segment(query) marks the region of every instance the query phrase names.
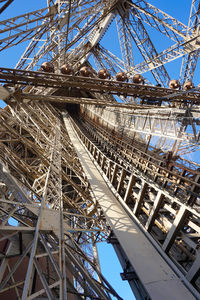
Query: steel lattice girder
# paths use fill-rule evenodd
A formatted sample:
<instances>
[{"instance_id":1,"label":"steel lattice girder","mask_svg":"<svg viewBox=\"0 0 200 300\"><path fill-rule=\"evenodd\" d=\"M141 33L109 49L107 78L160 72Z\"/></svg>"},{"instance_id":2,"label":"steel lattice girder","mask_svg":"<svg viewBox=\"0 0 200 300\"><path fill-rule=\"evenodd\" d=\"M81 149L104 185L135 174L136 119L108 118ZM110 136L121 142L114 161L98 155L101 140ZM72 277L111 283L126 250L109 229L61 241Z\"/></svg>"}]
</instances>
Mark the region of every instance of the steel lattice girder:
<instances>
[{"instance_id":1,"label":"steel lattice girder","mask_svg":"<svg viewBox=\"0 0 200 300\"><path fill-rule=\"evenodd\" d=\"M104 239L109 231L102 210L91 195L91 190L80 163L75 155L68 136L63 128L62 120L58 115L57 109L48 103L27 102L27 104L20 102L20 96L33 99L59 101L53 94L58 89L58 78L51 84L57 75L46 75L49 88L26 88L25 93L10 95L4 90L4 95L11 106L0 113L1 125L1 158L7 166L2 169L1 175L2 181L0 186L2 198L1 205L2 241L9 240L10 250L5 253L1 270L7 270L11 273L4 292L11 288L15 291L17 297L21 297L19 285L24 284L23 298L32 293L31 298L37 297L46 291L49 298L58 297L65 298L65 258L72 276L87 294L83 294L73 287L68 276L68 283L72 293L78 293L82 296L91 297L98 295L106 299L111 299L107 292L115 294L108 285L97 283L91 275L89 266L85 272L81 261L86 259L73 241L92 242ZM198 257L194 261L194 255L187 252L187 247L195 250L196 240L184 233L183 223L187 220L186 226L197 235L199 229L196 223L197 214L193 206L199 187L199 172L190 174L184 163L175 166L175 171L169 170L162 165L156 166L151 157L147 159L144 153L140 156L134 169L134 174L130 175L128 164L126 169L121 165L130 159L128 147L124 146L120 148L127 160L122 159L120 152L109 150L111 155L118 154L121 162L116 163L99 151L94 144L80 133L94 159L100 160L102 171L113 184L119 194L124 196L124 202L130 201L130 195L135 202L134 213L142 220L149 218L145 225L147 231L151 232L156 226L162 231L158 238L163 239L162 232L168 233L162 248L162 252L169 252L171 246L181 247L177 238L182 240L184 251L194 263L186 278L175 270L195 295L194 290L186 280L192 281L198 272ZM64 17L57 27L52 28L47 40L42 41L43 33L36 30L34 38L30 43L17 66L32 68L46 56L54 63L57 72L61 63L69 59L77 72L82 64L87 62L90 56L94 52L117 11L118 1L103 2L82 1L80 21L75 18L78 8L78 2L74 0L71 10L71 27L67 25L69 18L65 13L69 2L55 1L58 6L58 19ZM198 45L192 42L199 38L193 32L184 40L184 26L176 20L143 1L139 1L137 10L148 16L152 14L157 27L163 32L174 32L174 36L180 43L167 50L169 56L156 54L144 63L132 68L132 74L159 67L162 59L167 62L181 55L198 49ZM17 283L13 275L15 267L11 264L7 264L6 260L19 245L19 251L14 252L15 256L21 254L22 261L27 253L31 253L27 276ZM151 134L158 125L155 121L155 112L153 112L153 125L151 117L153 104L149 111L139 112L139 121L134 124L136 131L142 122L141 134L145 134L150 129ZM100 98L99 90L105 85L95 79L84 79L85 82L79 83L83 79L77 78L69 83L81 89L87 89ZM109 89L114 93L132 89L133 85L124 84L116 87L116 83L103 81L108 85L103 92L106 105L113 105L106 93ZM198 90L188 95L177 91L173 96L173 91L162 89L166 94L166 102L193 97L190 102L198 100ZM149 93L158 93L161 98L161 89L143 86L134 90L145 96ZM108 133L102 132L98 126L99 135L94 135L108 152L109 144L103 140L108 138ZM5 225L12 216L22 226L15 226L19 237L15 236L12 226ZM77 103L88 103L90 98L66 98L62 101ZM34 292L34 271L40 278L43 288ZM199 137L190 109L186 111L193 128L194 139ZM180 136L184 139L185 122L180 125L180 132L173 131L177 143ZM45 273L43 267L38 264L40 257L48 256L46 267L50 270ZM172 119L164 125L160 123L160 132L164 135L169 124L176 127ZM175 195L188 194L184 201L188 201L189 206L184 205ZM72 37L67 44L61 29L65 32L66 27ZM29 195L33 204L32 208L23 202ZM130 193L135 180L139 193ZM47 215L55 217L56 225L47 221ZM174 198L164 190L167 185L174 194ZM24 242L26 246L23 253L21 238L29 237ZM27 79L25 74L23 85L30 79L33 85L36 78ZM55 259L51 250L58 251L58 244L60 249ZM136 17L148 23L138 12ZM46 213L44 207L45 199L49 206ZM16 102L9 101L9 96L17 98ZM63 222L67 233L63 238ZM28 38L32 37L32 31L28 29ZM153 174L155 183L148 180ZM59 234L52 233L52 225ZM52 278L48 277L52 270L55 276ZM10 82L17 84L16 79L12 78ZM46 252L40 252L40 247L44 247ZM18 198L22 199L23 205L18 203ZM66 226L70 223L74 225L70 229ZM179 233L181 227L183 231L183 238ZM38 51L39 42L44 43ZM15 177L12 182L9 172ZM84 287L84 276L88 281ZM162 18L158 20L157 11ZM105 56L109 52L101 51ZM100 63L105 64L101 56ZM141 102L135 108L145 104ZM181 174L179 168L185 168ZM174 217L174 222L170 221L170 217ZM47 267L51 259L51 268ZM30 64L25 64L30 57ZM21 185L24 191L18 190ZM165 185L160 193L161 185ZM153 43L149 49L154 49ZM98 101L102 106L104 101ZM134 155L138 154L136 147ZM179 51L174 52L175 46ZM65 50L69 50L66 57ZM117 60L113 54L113 61ZM98 59L98 50L95 55ZM69 257L72 262L72 267L69 261ZM94 273L99 271L93 268ZM171 223L175 224L169 229ZM67 210L63 214L63 208ZM149 145L147 140L146 149ZM35 50L36 55L32 56ZM48 224L46 229L44 224Z\"/></svg>"}]
</instances>

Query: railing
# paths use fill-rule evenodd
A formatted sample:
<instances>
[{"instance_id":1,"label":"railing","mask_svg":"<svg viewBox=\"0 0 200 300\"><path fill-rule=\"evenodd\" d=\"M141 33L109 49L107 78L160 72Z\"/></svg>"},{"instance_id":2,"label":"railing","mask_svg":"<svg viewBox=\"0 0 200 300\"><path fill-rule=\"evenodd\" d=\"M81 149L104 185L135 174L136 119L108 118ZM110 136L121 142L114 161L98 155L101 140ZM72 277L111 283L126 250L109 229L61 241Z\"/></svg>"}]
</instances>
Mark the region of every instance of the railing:
<instances>
[{"instance_id":1,"label":"railing","mask_svg":"<svg viewBox=\"0 0 200 300\"><path fill-rule=\"evenodd\" d=\"M131 170L135 168L152 180L160 185L161 188L167 189L170 194L179 198L181 202L186 204L200 211L199 203L200 179L200 173L196 166L191 166L195 169L192 169L179 163L172 158L170 159L165 156L159 157L154 153L149 151L145 153L144 145L138 143L137 148L133 143L130 138L122 139L118 133L114 132L110 129L99 126L93 121L85 116L83 120L87 120L87 124L85 121L83 124L93 139L103 147L105 151L109 151L115 161L120 158L126 166Z\"/></svg>"}]
</instances>

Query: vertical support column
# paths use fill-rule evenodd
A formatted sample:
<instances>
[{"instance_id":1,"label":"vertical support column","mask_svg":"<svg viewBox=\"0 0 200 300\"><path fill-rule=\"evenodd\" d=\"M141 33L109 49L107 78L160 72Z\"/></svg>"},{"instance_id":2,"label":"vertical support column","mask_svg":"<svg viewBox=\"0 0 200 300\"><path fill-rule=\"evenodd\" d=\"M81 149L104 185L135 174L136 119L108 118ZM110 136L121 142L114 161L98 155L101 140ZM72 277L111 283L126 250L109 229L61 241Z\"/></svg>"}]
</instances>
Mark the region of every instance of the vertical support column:
<instances>
[{"instance_id":1,"label":"vertical support column","mask_svg":"<svg viewBox=\"0 0 200 300\"><path fill-rule=\"evenodd\" d=\"M99 149L98 148L97 154L98 152L97 157L97 159L96 160L99 165L100 161L101 153Z\"/></svg>"},{"instance_id":2,"label":"vertical support column","mask_svg":"<svg viewBox=\"0 0 200 300\"><path fill-rule=\"evenodd\" d=\"M186 216L190 214L189 213L185 206L181 206L179 211L170 230L169 231L162 247L165 252L168 252L174 241L178 232L182 226L186 219Z\"/></svg>"},{"instance_id":3,"label":"vertical support column","mask_svg":"<svg viewBox=\"0 0 200 300\"><path fill-rule=\"evenodd\" d=\"M42 218L42 214L45 207L45 204L47 196L47 189L50 176L51 165L50 164L47 174L44 189L43 195L40 208L34 236L33 243L29 260L28 268L27 270L26 277L23 289L22 298L22 300L26 300L27 299L30 292L30 288L32 285L32 281L31 283L32 278L33 266L35 262L35 256L37 248L40 226ZM49 295L50 299L53 299L53 296L49 289ZM53 152L52 151L51 157L53 156ZM46 282L45 281L44 279L42 283Z\"/></svg>"},{"instance_id":4,"label":"vertical support column","mask_svg":"<svg viewBox=\"0 0 200 300\"><path fill-rule=\"evenodd\" d=\"M156 198L155 198L153 206L146 224L145 227L148 231L151 231L151 229L157 216L159 209L161 203L163 198L163 193L162 195L161 191L158 191Z\"/></svg>"},{"instance_id":5,"label":"vertical support column","mask_svg":"<svg viewBox=\"0 0 200 300\"><path fill-rule=\"evenodd\" d=\"M97 148L95 147L94 146L93 157L96 158Z\"/></svg>"},{"instance_id":6,"label":"vertical support column","mask_svg":"<svg viewBox=\"0 0 200 300\"><path fill-rule=\"evenodd\" d=\"M140 191L137 198L135 206L133 211L135 215L137 215L140 209L141 204L144 198L145 193L148 185L143 181L142 184Z\"/></svg>"},{"instance_id":7,"label":"vertical support column","mask_svg":"<svg viewBox=\"0 0 200 300\"><path fill-rule=\"evenodd\" d=\"M125 170L123 168L121 171L121 174L119 182L117 188L117 192L119 192L122 186L123 181L126 174Z\"/></svg>"},{"instance_id":8,"label":"vertical support column","mask_svg":"<svg viewBox=\"0 0 200 300\"><path fill-rule=\"evenodd\" d=\"M107 166L107 168L106 175L109 180L111 179L111 162L109 159Z\"/></svg>"},{"instance_id":9,"label":"vertical support column","mask_svg":"<svg viewBox=\"0 0 200 300\"><path fill-rule=\"evenodd\" d=\"M131 191L135 181L135 177L132 173L131 176L130 176L127 188L124 199L125 203L129 197L131 193Z\"/></svg>"},{"instance_id":10,"label":"vertical support column","mask_svg":"<svg viewBox=\"0 0 200 300\"><path fill-rule=\"evenodd\" d=\"M57 174L58 178L57 179L58 181L57 190L59 206L60 221L60 225L59 246L59 265L61 273L60 288L60 299L62 300L66 300L67 298L66 274L65 263L65 255L64 234L64 229L63 212L63 208L62 187L62 176L61 155L62 150L61 141L61 133L60 122L58 122L56 129L56 134L57 142L56 140L57 149L57 153L56 157L57 161L56 160Z\"/></svg>"},{"instance_id":11,"label":"vertical support column","mask_svg":"<svg viewBox=\"0 0 200 300\"><path fill-rule=\"evenodd\" d=\"M113 184L116 178L117 173L118 169L118 165L116 164L115 163L112 176L111 181L112 185Z\"/></svg>"},{"instance_id":12,"label":"vertical support column","mask_svg":"<svg viewBox=\"0 0 200 300\"><path fill-rule=\"evenodd\" d=\"M124 209L124 204L120 205L121 200L116 198L102 178L98 167L98 170L91 160L89 160L87 151L84 151L83 145L77 140L75 144L76 150L84 170L89 178L90 186L98 202L103 210L109 224L124 250L125 254L122 254L122 259L124 259L124 271L123 278L134 282L140 292L140 288L137 279L140 278L143 282L145 289L149 294L149 298L158 299L163 296L167 299L174 299L174 295L179 295L175 298L186 299L190 299L194 298L190 292L188 292L182 281L185 279L176 275L169 266L167 261L158 253L154 244L151 238L147 238L148 235L144 235L144 231L139 229L139 224L135 223L135 218L129 216L129 212ZM149 186L145 181L140 178L137 179L140 183L137 198L136 212L140 210L141 204L144 200L145 194L149 187ZM118 189L124 182L124 177L127 171L120 167L120 176L118 184ZM74 134L70 128L68 130L71 141L75 140L75 132ZM144 296L137 299L149 299ZM99 184L97 189L96 187L97 181ZM132 264L133 270L129 269Z\"/></svg>"},{"instance_id":13,"label":"vertical support column","mask_svg":"<svg viewBox=\"0 0 200 300\"><path fill-rule=\"evenodd\" d=\"M92 248L93 246L93 257L95 261L95 265L97 270L100 272L101 272L101 270L99 258L98 251L96 243L93 243ZM100 283L101 281L101 279L99 275L97 273L97 278Z\"/></svg>"},{"instance_id":14,"label":"vertical support column","mask_svg":"<svg viewBox=\"0 0 200 300\"><path fill-rule=\"evenodd\" d=\"M103 155L101 165L101 169L103 170L106 158L105 155Z\"/></svg>"},{"instance_id":15,"label":"vertical support column","mask_svg":"<svg viewBox=\"0 0 200 300\"><path fill-rule=\"evenodd\" d=\"M59 29L59 26L58 29L58 67L60 70L61 66L61 33ZM58 14L60 20L61 12L61 4L60 0L57 0L58 10Z\"/></svg>"}]
</instances>

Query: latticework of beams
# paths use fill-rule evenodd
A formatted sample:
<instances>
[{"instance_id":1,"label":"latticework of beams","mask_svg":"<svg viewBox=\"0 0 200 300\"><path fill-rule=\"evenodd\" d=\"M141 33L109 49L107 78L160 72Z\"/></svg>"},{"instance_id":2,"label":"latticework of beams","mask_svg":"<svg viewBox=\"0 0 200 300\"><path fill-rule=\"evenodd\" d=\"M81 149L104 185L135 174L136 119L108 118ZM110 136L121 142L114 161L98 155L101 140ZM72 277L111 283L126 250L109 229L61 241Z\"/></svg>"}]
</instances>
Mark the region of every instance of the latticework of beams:
<instances>
[{"instance_id":1,"label":"latticework of beams","mask_svg":"<svg viewBox=\"0 0 200 300\"><path fill-rule=\"evenodd\" d=\"M107 299L103 291L104 287L98 286L87 270L83 270L82 261L76 256L81 250L74 249L72 253L74 243L78 241L79 245L86 242L93 243L103 239L108 235L109 229L102 214L98 203L94 203L91 197L88 184L77 158L74 153L58 113L51 105L42 106L36 103L31 109L25 105L7 109L1 112L1 193L1 236L1 246L12 237L9 247L2 250L2 256L1 275L4 279L1 284L1 293L11 290L11 294L15 293L23 299L32 298L45 294L51 298L55 297L66 298L66 280L75 277L79 288L76 292L71 281L68 292L79 294L84 290L87 296L98 294ZM28 267L26 274L22 271L21 276L25 276L25 281L18 281L19 268L22 263ZM20 259L13 265L8 258L20 255ZM19 226L10 226L10 219L17 221ZM90 266L96 274L101 275L88 260ZM49 269L45 271L45 260L48 260ZM18 242L20 246L20 254L16 249ZM8 268L13 271L5 277ZM28 262L26 257L30 251L30 258ZM81 275L75 274L78 268ZM68 271L64 270L67 262ZM111 288L106 286L106 293ZM23 283L23 294L20 287ZM49 275L55 270L55 275ZM67 277L65 272L70 272ZM67 261L70 256L71 262ZM9 166L9 171L5 166ZM86 255L84 260L88 259ZM82 275L85 278L83 282Z\"/></svg>"},{"instance_id":2,"label":"latticework of beams","mask_svg":"<svg viewBox=\"0 0 200 300\"><path fill-rule=\"evenodd\" d=\"M119 37L122 56L124 64L124 69L129 71L131 66L132 68L134 64L132 49L130 32L127 31L125 27L127 25L125 25L128 21L128 15L122 13L122 16L117 19L116 20L118 33Z\"/></svg>"},{"instance_id":3,"label":"latticework of beams","mask_svg":"<svg viewBox=\"0 0 200 300\"><path fill-rule=\"evenodd\" d=\"M53 56L49 59L56 61L61 54L64 58L64 53L70 49L75 45L80 42L78 51L83 50L85 42L81 42L81 39L90 32L89 38L91 35L93 36L97 29L98 25L105 16L109 13L110 9L110 4L102 15L102 5L100 2L93 6L93 1L85 1L87 2L80 7L77 2L72 6L70 16L70 22L74 25L67 24L68 17L66 3L61 4L61 8L59 10L59 14L61 17L60 23L56 26L51 26L51 30L50 33L44 41L41 34L37 33L38 36L30 42L18 63L17 62L16 68L20 68L33 69L35 65L38 65L38 63L46 54L51 55L53 50ZM68 36L70 36L70 41L66 46L66 41L65 30L68 25ZM57 44L58 32L60 39L60 52L59 54ZM74 59L75 59L77 53L75 47L73 55ZM68 60L70 58L71 63L74 64L71 56L67 55ZM31 61L27 59L34 54L34 56ZM96 27L92 34L90 31ZM80 52L79 54L79 60L80 58ZM77 62L77 57L76 60L74 63ZM42 41L39 43L37 42Z\"/></svg>"},{"instance_id":4,"label":"latticework of beams","mask_svg":"<svg viewBox=\"0 0 200 300\"><path fill-rule=\"evenodd\" d=\"M154 58L158 56L158 54L148 34L148 33L139 18L137 20L135 16L134 11L130 13L129 14L124 25L128 28L127 29L131 35L143 57L146 62L152 61L153 58L154 61ZM151 65L150 70L152 70L152 73L158 83L163 85L164 86L168 85L170 79L168 74L165 68L161 62L159 64L159 60L158 58L156 63L160 65L155 68L153 67L154 63L152 62L152 67ZM133 72L137 73L137 69L133 71ZM123 17L120 12L121 17ZM138 72L141 73L143 72Z\"/></svg>"},{"instance_id":5,"label":"latticework of beams","mask_svg":"<svg viewBox=\"0 0 200 300\"><path fill-rule=\"evenodd\" d=\"M188 80L193 80L193 78L198 59L199 55L199 49L195 51L188 54L183 57L182 62L180 74L180 80L181 84L182 84ZM200 6L200 2L196 0L192 1L192 2L187 32L187 38L189 38L189 34L192 33L192 35L199 32L199 20Z\"/></svg>"},{"instance_id":6,"label":"latticework of beams","mask_svg":"<svg viewBox=\"0 0 200 300\"><path fill-rule=\"evenodd\" d=\"M19 91L9 94L7 102L9 103L16 101L23 102L37 101L59 103L93 104L116 108L128 108L127 114L132 114L132 121L130 121L124 130L139 132L147 135L156 136L162 140L161 145L164 141L165 145L173 139L180 151L183 147L185 153L189 152L191 147L198 147L200 136L198 126L199 113L197 108L191 109L190 106L194 103L199 104L199 91L186 92L178 91L175 94L173 90L153 86L139 85L131 83L119 83L116 81L106 81L95 78L87 78L76 76L67 76L41 73L29 71L6 69L1 69L0 77L0 81L5 82L11 86L17 83L24 86L29 84L29 93L22 93ZM82 88L90 94L89 98L82 97L78 98L74 97L66 96L43 95L38 95L32 94L40 88L49 87L53 91L57 88ZM120 94L135 97L130 103L121 103L117 102L113 99L105 98L101 99L98 93L102 93L102 91L108 92L112 95ZM156 106L159 110L159 115L155 115ZM97 94L94 98L92 92ZM181 148L179 142L183 143ZM34 88L30 90L30 85ZM190 129L187 134L186 129ZM157 145L160 143L158 139ZM37 88L34 87L37 83Z\"/></svg>"},{"instance_id":7,"label":"latticework of beams","mask_svg":"<svg viewBox=\"0 0 200 300\"><path fill-rule=\"evenodd\" d=\"M152 27L164 34L171 39L178 41L185 38L188 31L188 27L184 24L158 8L143 0L135 3L130 3L129 5L134 8L136 13L136 17L140 19Z\"/></svg>"},{"instance_id":8,"label":"latticework of beams","mask_svg":"<svg viewBox=\"0 0 200 300\"><path fill-rule=\"evenodd\" d=\"M193 0L188 26L143 0L137 1L93 1L89 0L59 1L48 0L46 8L1 21L0 51L25 43L24 52L16 65L16 69L0 68L0 82L6 86L0 88L0 95L8 106L0 112L0 167L0 295L15 299L34 299L38 297L52 299L103 299L120 298L100 272L96 243L109 239L114 245L123 269L122 278L129 281L137 299L160 299L166 289L166 295L173 295L172 284L176 295L182 299L199 298L200 281L199 276L199 215L200 165L181 156L198 149L200 140L199 115L199 88L167 88L170 78L166 64L184 55L181 75L185 81L194 77L199 51L199 1ZM165 50L157 50L147 25L176 43ZM116 35L119 42L118 47L114 43L110 50L103 38L107 31L111 32L110 39ZM150 71L153 75L156 86L150 85L147 73L147 79L137 76ZM1 1L0 13L4 11L13 1ZM99 69L107 69L107 78L99 77ZM45 61L50 64L52 73L40 66ZM61 74L63 63L67 65L68 75ZM147 271L142 265L143 259L150 267ZM133 51L134 46L140 52L137 57ZM83 66L90 73L84 77Z\"/></svg>"},{"instance_id":9,"label":"latticework of beams","mask_svg":"<svg viewBox=\"0 0 200 300\"><path fill-rule=\"evenodd\" d=\"M19 174L19 180L24 183L26 187L34 191L36 196L43 197L44 189L44 184L48 171L52 164L56 162L55 158L51 158L52 152L52 148L55 143L58 134L51 130L59 119L56 111L47 105L36 104L30 109L25 105L18 111L11 108L10 111L1 112L1 123L2 127L1 142L1 158L13 171L15 175ZM62 195L64 206L73 208L75 213L80 213L87 218L87 214L91 215L90 211L97 211L97 204L92 202L88 188L84 175L73 151L73 147L69 144L66 132L61 129L61 134L62 167L61 171L63 188ZM56 180L57 176L52 175L51 185L50 183L51 191L48 197L46 203L50 207L56 209L58 198L56 194L57 189L55 188L56 184L53 180ZM22 174L29 177L23 178ZM90 207L88 212L87 205ZM87 204L83 205L86 200Z\"/></svg>"}]
</instances>

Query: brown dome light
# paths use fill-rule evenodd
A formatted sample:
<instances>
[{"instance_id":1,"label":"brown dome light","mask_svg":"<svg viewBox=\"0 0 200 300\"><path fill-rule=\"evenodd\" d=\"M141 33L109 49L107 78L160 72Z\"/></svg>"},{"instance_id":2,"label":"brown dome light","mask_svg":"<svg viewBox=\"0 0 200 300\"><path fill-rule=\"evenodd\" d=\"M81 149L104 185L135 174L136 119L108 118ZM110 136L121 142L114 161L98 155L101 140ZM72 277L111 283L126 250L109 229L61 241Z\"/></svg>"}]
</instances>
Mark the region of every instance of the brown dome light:
<instances>
[{"instance_id":1,"label":"brown dome light","mask_svg":"<svg viewBox=\"0 0 200 300\"><path fill-rule=\"evenodd\" d=\"M169 83L169 88L174 89L180 89L180 84L178 80L173 79L173 81L172 79Z\"/></svg>"},{"instance_id":2,"label":"brown dome light","mask_svg":"<svg viewBox=\"0 0 200 300\"><path fill-rule=\"evenodd\" d=\"M101 69L100 71L99 69L98 76L101 80L102 79L110 79L110 73L105 69Z\"/></svg>"},{"instance_id":3,"label":"brown dome light","mask_svg":"<svg viewBox=\"0 0 200 300\"><path fill-rule=\"evenodd\" d=\"M68 75L72 74L72 69L69 65L65 64L61 67L61 69L60 70L62 74Z\"/></svg>"},{"instance_id":4,"label":"brown dome light","mask_svg":"<svg viewBox=\"0 0 200 300\"><path fill-rule=\"evenodd\" d=\"M188 81L184 83L183 88L184 91L189 90L194 88L194 83L193 85L192 81Z\"/></svg>"},{"instance_id":5,"label":"brown dome light","mask_svg":"<svg viewBox=\"0 0 200 300\"><path fill-rule=\"evenodd\" d=\"M43 72L51 73L54 73L54 67L52 63L48 62L44 62L43 64L42 62L41 69Z\"/></svg>"},{"instance_id":6,"label":"brown dome light","mask_svg":"<svg viewBox=\"0 0 200 300\"><path fill-rule=\"evenodd\" d=\"M138 84L144 84L144 79L141 74L135 74L133 77L133 83Z\"/></svg>"},{"instance_id":7,"label":"brown dome light","mask_svg":"<svg viewBox=\"0 0 200 300\"><path fill-rule=\"evenodd\" d=\"M80 71L80 75L84 77L90 77L91 76L91 72L89 68L85 66L81 68Z\"/></svg>"},{"instance_id":8,"label":"brown dome light","mask_svg":"<svg viewBox=\"0 0 200 300\"><path fill-rule=\"evenodd\" d=\"M128 78L126 74L124 72L120 72L116 74L116 80L119 81L123 82L126 81L128 82Z\"/></svg>"}]
</instances>

